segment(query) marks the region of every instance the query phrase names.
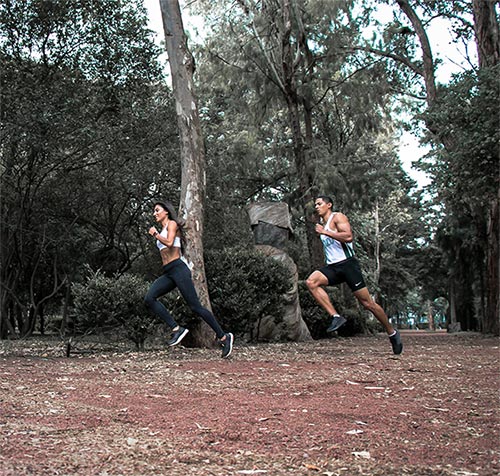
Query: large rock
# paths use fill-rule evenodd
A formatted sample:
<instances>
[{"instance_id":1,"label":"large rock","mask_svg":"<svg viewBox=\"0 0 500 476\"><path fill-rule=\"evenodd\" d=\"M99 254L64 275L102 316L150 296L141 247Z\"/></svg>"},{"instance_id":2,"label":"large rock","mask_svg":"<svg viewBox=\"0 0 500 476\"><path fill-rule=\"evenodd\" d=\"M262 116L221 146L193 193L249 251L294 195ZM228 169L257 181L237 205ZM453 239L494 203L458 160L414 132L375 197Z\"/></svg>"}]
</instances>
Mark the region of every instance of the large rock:
<instances>
[{"instance_id":1,"label":"large rock","mask_svg":"<svg viewBox=\"0 0 500 476\"><path fill-rule=\"evenodd\" d=\"M298 278L297 267L294 262L285 251L292 230L288 208L287 204L279 202L263 202L250 204L247 209L257 249L263 254L284 264L292 280L292 285L288 292L283 295L284 317L278 322L274 316L264 316L254 330L254 334L261 340L281 341L282 340L303 341L312 339L309 330L302 318L298 290Z\"/></svg>"},{"instance_id":2,"label":"large rock","mask_svg":"<svg viewBox=\"0 0 500 476\"><path fill-rule=\"evenodd\" d=\"M251 204L246 208L250 219L250 223L254 234L254 240L257 245L269 245L284 250L290 237L292 230L287 204L279 202L259 202Z\"/></svg>"},{"instance_id":3,"label":"large rock","mask_svg":"<svg viewBox=\"0 0 500 476\"><path fill-rule=\"evenodd\" d=\"M312 340L310 332L302 318L298 290L298 277L297 266L288 254L277 248L267 245L256 245L256 248L262 253L270 258L281 262L286 268L292 278L292 287L282 296L284 309L283 319L277 322L276 317L268 315L264 316L254 330L254 335L258 336L258 340L279 341L303 341Z\"/></svg>"}]
</instances>

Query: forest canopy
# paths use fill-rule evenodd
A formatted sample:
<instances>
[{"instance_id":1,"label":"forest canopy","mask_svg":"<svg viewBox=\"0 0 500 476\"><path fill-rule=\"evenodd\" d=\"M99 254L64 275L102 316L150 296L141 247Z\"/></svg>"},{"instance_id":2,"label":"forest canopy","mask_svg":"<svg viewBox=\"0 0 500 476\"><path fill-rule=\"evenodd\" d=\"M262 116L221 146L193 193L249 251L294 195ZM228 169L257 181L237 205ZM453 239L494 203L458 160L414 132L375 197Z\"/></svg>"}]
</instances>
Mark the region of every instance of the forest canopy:
<instances>
[{"instance_id":1,"label":"forest canopy","mask_svg":"<svg viewBox=\"0 0 500 476\"><path fill-rule=\"evenodd\" d=\"M369 290L398 326L440 324L498 334L498 245L499 155L498 12L496 2L392 1L199 0L182 14L199 14L205 24L203 42L191 44L196 66L195 79L206 157L206 180L204 248L213 252L252 247L253 239L245 206L255 201L280 201L289 205L294 234L286 250L298 266L299 280L305 279L322 258L314 232L312 200L319 193L333 196L335 209L348 215L354 230L356 253L364 269ZM1 118L0 172L1 190L0 337L26 336L43 330L43 316L69 313L72 286L84 283L90 269L110 277L132 273L150 282L160 269L146 230L152 221L151 206L157 197L169 196L178 205L181 182L180 144L171 82L141 0L6 0L0 6ZM436 17L447 21L457 43L473 44L480 53L444 85L437 82L435 73L441 63L426 29ZM405 173L397 146L403 130L413 130L430 149L419 165L429 176L431 183L422 189ZM343 308L363 315L343 288L336 296ZM391 13L385 23L376 15L382 7Z\"/></svg>"}]
</instances>

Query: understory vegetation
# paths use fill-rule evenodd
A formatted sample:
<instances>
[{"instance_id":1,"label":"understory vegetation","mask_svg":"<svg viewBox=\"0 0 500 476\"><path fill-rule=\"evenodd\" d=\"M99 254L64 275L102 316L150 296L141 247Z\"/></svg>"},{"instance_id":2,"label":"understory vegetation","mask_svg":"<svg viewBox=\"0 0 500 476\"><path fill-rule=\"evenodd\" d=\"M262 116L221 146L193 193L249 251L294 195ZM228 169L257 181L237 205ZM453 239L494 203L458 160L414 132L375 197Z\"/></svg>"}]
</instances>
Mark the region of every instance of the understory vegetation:
<instances>
[{"instance_id":1,"label":"understory vegetation","mask_svg":"<svg viewBox=\"0 0 500 476\"><path fill-rule=\"evenodd\" d=\"M472 2L359 0L355 1L236 1L200 1L193 6L207 28L200 43L190 42L196 62L195 84L206 153L203 247L211 304L221 323L249 341L258 338L252 330L266 312L280 319L282 296L291 284L280 265L254 252L254 241L246 207L253 202L279 202L288 204L291 228L286 251L297 265L302 317L314 339L325 337L325 317L302 283L322 259L320 245L313 231L315 220L312 199L318 193L333 196L335 209L348 215L355 235L355 248L370 291L398 327L441 326L498 334L498 270L499 128L498 44L488 44L488 38L498 38L498 13L493 2L483 2L490 12L474 12ZM1 183L0 220L0 339L24 338L49 331L66 335L119 327L139 349L160 324L144 308L143 293L161 271L156 248L147 231L153 223L151 206L157 198L168 198L178 207L181 190L180 144L174 100L161 48L155 43L141 0L58 1L8 0L0 5L1 129L0 164ZM442 85L434 75L441 65L438 51L433 58L426 29L436 18L447 19L458 49L461 41L478 47L479 56ZM402 131L413 132L430 150L416 165L428 174L430 185L420 188L404 169L399 145ZM328 291L350 321L349 335L379 330L344 287ZM194 318L174 293L164 302L188 322ZM389 20L382 21L376 11L390 9Z\"/></svg>"}]
</instances>

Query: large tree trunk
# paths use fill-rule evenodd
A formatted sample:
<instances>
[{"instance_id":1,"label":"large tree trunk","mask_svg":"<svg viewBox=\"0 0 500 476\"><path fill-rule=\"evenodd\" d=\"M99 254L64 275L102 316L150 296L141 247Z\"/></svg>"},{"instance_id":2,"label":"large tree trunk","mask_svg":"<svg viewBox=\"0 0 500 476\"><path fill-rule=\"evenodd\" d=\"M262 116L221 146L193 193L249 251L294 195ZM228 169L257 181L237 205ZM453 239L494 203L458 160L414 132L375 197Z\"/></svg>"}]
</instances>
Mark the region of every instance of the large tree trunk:
<instances>
[{"instance_id":1,"label":"large tree trunk","mask_svg":"<svg viewBox=\"0 0 500 476\"><path fill-rule=\"evenodd\" d=\"M380 256L381 250L381 237L380 228L379 205L378 198L376 198L375 205L374 217L375 233L375 266L374 283L377 288L379 287L380 276L381 272Z\"/></svg>"},{"instance_id":2,"label":"large tree trunk","mask_svg":"<svg viewBox=\"0 0 500 476\"><path fill-rule=\"evenodd\" d=\"M296 94L293 90L289 90L286 97L288 108L289 121L291 126L295 160L299 184L299 197L305 219L307 243L311 265L311 268L317 268L323 264L324 258L321 242L318 237L315 231L315 224L319 221L314 209L314 200L317 193L313 185L313 179L311 175L308 171L308 166L309 160L307 152L308 148L304 144L300 120L299 107L297 101Z\"/></svg>"},{"instance_id":3,"label":"large tree trunk","mask_svg":"<svg viewBox=\"0 0 500 476\"><path fill-rule=\"evenodd\" d=\"M432 52L429 40L423 24L408 0L397 0L398 5L408 18L416 32L422 51L423 71L423 75L426 87L427 103L430 106L436 100L437 92L435 77L435 69Z\"/></svg>"},{"instance_id":4,"label":"large tree trunk","mask_svg":"<svg viewBox=\"0 0 500 476\"><path fill-rule=\"evenodd\" d=\"M186 233L187 243L185 255L192 267L193 280L201 301L204 306L211 309L205 273L203 253L203 247L205 180L205 152L197 104L193 86L194 60L187 44L187 37L184 30L180 8L178 0L160 0L162 16L175 100L180 138L181 168L181 189L180 214L186 222ZM208 346L213 342L213 334L201 320L199 324L192 331L195 345Z\"/></svg>"},{"instance_id":5,"label":"large tree trunk","mask_svg":"<svg viewBox=\"0 0 500 476\"><path fill-rule=\"evenodd\" d=\"M283 93L286 100L294 150L295 161L299 184L299 195L305 219L307 243L312 269L321 266L324 260L322 245L315 232L315 224L318 220L313 207L314 200L318 192L314 185L314 176L311 170L311 159L309 155L312 144L312 114L309 98L299 97L295 76L297 72L297 65L294 59L294 50L296 46L292 38L292 8L290 0L283 0L282 7L283 24L282 41L282 77ZM313 70L312 57L308 48L305 33L302 29L299 36L301 51L306 62L306 68L311 74ZM304 126L302 127L301 114L302 109ZM297 17L296 21L300 26L301 23Z\"/></svg>"},{"instance_id":6,"label":"large tree trunk","mask_svg":"<svg viewBox=\"0 0 500 476\"><path fill-rule=\"evenodd\" d=\"M483 68L497 65L500 58L500 47L499 28L495 8L495 4L499 3L498 1L484 0L473 0L474 27L478 52L479 66Z\"/></svg>"},{"instance_id":7,"label":"large tree trunk","mask_svg":"<svg viewBox=\"0 0 500 476\"><path fill-rule=\"evenodd\" d=\"M500 335L500 325L499 321L500 317L500 258L499 248L500 236L500 210L499 206L500 200L500 189L499 195L490 206L487 235L487 263L486 286L487 292L486 309L486 313L482 330L486 333L491 333L495 335Z\"/></svg>"},{"instance_id":8,"label":"large tree trunk","mask_svg":"<svg viewBox=\"0 0 500 476\"><path fill-rule=\"evenodd\" d=\"M500 211L499 207L500 199L500 189L497 196L491 201L488 211L488 221L486 255L486 287L487 291L486 312L482 328L483 332L499 335L500 331L499 321L500 317L500 254L499 250L500 234ZM479 63L481 68L486 68L498 65L500 57L500 41L499 26L495 8L498 1L478 0L473 0L474 24Z\"/></svg>"},{"instance_id":9,"label":"large tree trunk","mask_svg":"<svg viewBox=\"0 0 500 476\"><path fill-rule=\"evenodd\" d=\"M433 313L432 308L432 304L430 300L431 299L427 300L427 314L428 316L429 330L435 331L435 322Z\"/></svg>"}]
</instances>

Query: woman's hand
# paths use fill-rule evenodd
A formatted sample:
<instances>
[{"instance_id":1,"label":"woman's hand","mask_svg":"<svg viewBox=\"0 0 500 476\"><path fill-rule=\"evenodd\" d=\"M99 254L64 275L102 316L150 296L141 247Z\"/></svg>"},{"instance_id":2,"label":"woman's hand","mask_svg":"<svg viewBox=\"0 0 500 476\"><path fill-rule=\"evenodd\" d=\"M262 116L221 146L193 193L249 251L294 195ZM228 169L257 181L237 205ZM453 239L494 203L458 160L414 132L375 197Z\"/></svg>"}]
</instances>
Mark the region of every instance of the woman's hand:
<instances>
[{"instance_id":1,"label":"woman's hand","mask_svg":"<svg viewBox=\"0 0 500 476\"><path fill-rule=\"evenodd\" d=\"M153 226L149 229L148 233L152 236L156 236L158 233L157 229L155 229L157 228Z\"/></svg>"}]
</instances>

